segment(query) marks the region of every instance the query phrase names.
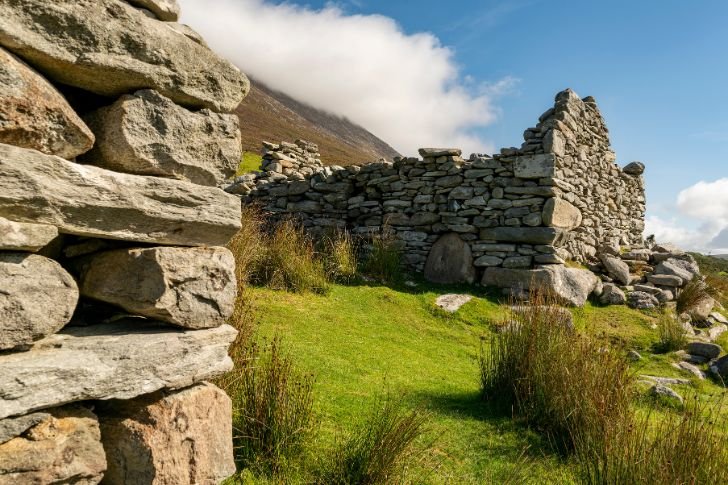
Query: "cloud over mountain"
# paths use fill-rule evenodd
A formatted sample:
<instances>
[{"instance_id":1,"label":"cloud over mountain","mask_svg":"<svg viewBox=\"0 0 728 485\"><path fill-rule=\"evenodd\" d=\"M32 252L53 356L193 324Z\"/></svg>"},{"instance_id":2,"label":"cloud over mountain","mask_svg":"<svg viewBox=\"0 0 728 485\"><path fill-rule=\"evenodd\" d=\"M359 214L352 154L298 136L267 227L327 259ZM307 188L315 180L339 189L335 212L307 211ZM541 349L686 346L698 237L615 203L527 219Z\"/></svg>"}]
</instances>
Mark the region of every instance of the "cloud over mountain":
<instances>
[{"instance_id":1,"label":"cloud over mountain","mask_svg":"<svg viewBox=\"0 0 728 485\"><path fill-rule=\"evenodd\" d=\"M183 21L202 33L212 48L234 62L245 72L299 100L351 120L384 139L404 154L413 154L420 146L459 146L467 153L489 151L494 148L473 131L492 122L498 113L493 101L515 82L507 77L489 85L475 85L460 75L451 50L430 33L407 34L393 19L379 15L350 15L333 4L319 10L287 3L273 3L260 0L219 0L208 2L196 0L181 0Z\"/></svg>"}]
</instances>

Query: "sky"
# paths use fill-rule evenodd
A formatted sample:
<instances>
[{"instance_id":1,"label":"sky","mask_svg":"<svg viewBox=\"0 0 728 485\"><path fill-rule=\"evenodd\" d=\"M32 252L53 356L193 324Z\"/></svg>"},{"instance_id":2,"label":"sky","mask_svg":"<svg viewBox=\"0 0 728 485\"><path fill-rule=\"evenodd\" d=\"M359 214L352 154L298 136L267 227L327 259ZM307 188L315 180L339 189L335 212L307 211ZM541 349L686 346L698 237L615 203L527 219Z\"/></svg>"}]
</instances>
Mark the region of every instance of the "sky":
<instances>
[{"instance_id":1,"label":"sky","mask_svg":"<svg viewBox=\"0 0 728 485\"><path fill-rule=\"evenodd\" d=\"M728 253L728 26L728 3L724 0L611 0L607 1L533 0L436 0L410 1L383 0L299 1L244 0L181 0L184 22L201 32L213 49L234 62L245 72L298 99L361 124L405 155L414 155L420 146L450 146L463 148L465 153L491 153L501 147L521 145L523 131L536 123L538 116L552 105L555 93L569 87L582 96L594 95L607 123L619 164L644 161L648 208L646 233L656 235L658 240L705 252Z\"/></svg>"}]
</instances>

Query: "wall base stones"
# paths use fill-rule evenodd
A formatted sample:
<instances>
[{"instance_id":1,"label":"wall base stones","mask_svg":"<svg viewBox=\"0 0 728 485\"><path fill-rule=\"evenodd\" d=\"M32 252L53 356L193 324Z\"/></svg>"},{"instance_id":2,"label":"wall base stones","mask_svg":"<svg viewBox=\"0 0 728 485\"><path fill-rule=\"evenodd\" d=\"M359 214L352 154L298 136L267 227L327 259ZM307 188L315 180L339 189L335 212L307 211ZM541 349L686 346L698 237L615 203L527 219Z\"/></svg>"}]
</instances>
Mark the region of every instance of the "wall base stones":
<instances>
[{"instance_id":1,"label":"wall base stones","mask_svg":"<svg viewBox=\"0 0 728 485\"><path fill-rule=\"evenodd\" d=\"M217 377L233 369L228 349L237 332L225 323L233 310L237 286L232 255L224 246L240 227L240 200L216 187L235 172L241 152L238 118L230 113L248 92L248 80L234 65L214 54L194 30L176 23L180 13L176 0L98 0L20 1L0 0L0 183L0 485L65 483L70 484L217 484L234 472L230 401L220 389L199 382Z\"/></svg>"}]
</instances>

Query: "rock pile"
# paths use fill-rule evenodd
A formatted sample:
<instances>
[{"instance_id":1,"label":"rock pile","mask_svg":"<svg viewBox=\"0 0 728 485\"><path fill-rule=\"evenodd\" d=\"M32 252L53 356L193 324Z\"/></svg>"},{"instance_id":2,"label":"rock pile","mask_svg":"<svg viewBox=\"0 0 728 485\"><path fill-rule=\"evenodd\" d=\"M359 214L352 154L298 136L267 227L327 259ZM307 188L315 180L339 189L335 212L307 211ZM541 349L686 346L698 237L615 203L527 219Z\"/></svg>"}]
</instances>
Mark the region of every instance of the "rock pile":
<instances>
[{"instance_id":1,"label":"rock pile","mask_svg":"<svg viewBox=\"0 0 728 485\"><path fill-rule=\"evenodd\" d=\"M0 1L0 199L0 484L41 483L218 483L235 471L232 451L231 402L224 392L207 382L232 368L227 351L237 332L225 322L232 312L237 289L232 254L223 246L240 227L240 200L216 187L234 172L241 157L240 132L233 110L248 92L248 80L238 69L209 50L193 30L177 23L179 8L175 0Z\"/></svg>"},{"instance_id":2,"label":"rock pile","mask_svg":"<svg viewBox=\"0 0 728 485\"><path fill-rule=\"evenodd\" d=\"M465 161L458 149L421 148L419 158L397 158L394 163L377 162L359 166L321 166L316 156L305 152L306 144L265 144L263 171L240 176L226 191L240 195L245 203L259 202L275 218L295 214L312 233L335 227L366 235L390 228L402 245L407 266L423 273L431 280L446 283L481 281L485 284L505 287L507 291L527 288L535 277L565 289L562 296L571 303L582 304L599 282L585 270L564 267L569 260L585 263L594 258L601 243L614 239L627 246L641 244L645 205L642 165L633 163L620 170L609 146L608 130L592 98L579 99L571 90L557 94L555 105L540 117L537 127L526 130L522 148L508 148L493 156L473 154Z\"/></svg>"}]
</instances>

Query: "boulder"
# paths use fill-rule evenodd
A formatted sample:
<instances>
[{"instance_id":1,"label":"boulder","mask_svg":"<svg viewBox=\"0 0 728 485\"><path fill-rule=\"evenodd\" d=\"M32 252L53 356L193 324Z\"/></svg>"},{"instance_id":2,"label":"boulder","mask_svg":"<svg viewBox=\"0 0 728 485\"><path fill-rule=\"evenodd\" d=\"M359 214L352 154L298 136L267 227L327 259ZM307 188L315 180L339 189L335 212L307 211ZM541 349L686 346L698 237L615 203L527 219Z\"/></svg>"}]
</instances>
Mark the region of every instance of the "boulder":
<instances>
[{"instance_id":1,"label":"boulder","mask_svg":"<svg viewBox=\"0 0 728 485\"><path fill-rule=\"evenodd\" d=\"M554 243L562 233L560 229L549 227L496 227L494 228L488 228L480 230L480 239L487 241L511 242L544 245L550 245Z\"/></svg>"},{"instance_id":2,"label":"boulder","mask_svg":"<svg viewBox=\"0 0 728 485\"><path fill-rule=\"evenodd\" d=\"M98 399L129 399L165 388L183 388L200 381L217 377L232 369L233 364L226 351L238 332L228 325L212 329L198 330L184 330L135 318L129 318L110 323L103 323L82 327L67 327L61 332L35 343L28 352L0 354L0 418L20 415L70 402Z\"/></svg>"},{"instance_id":3,"label":"boulder","mask_svg":"<svg viewBox=\"0 0 728 485\"><path fill-rule=\"evenodd\" d=\"M123 249L93 254L79 262L79 288L83 296L119 306L131 313L162 321L186 328L195 329L217 327L223 324L232 313L236 296L235 261L231 252L223 247L196 248L157 247L159 248Z\"/></svg>"},{"instance_id":4,"label":"boulder","mask_svg":"<svg viewBox=\"0 0 728 485\"><path fill-rule=\"evenodd\" d=\"M607 283L603 285L603 291L600 297L600 303L607 305L621 305L625 304L627 299L625 293L616 285L611 283Z\"/></svg>"},{"instance_id":5,"label":"boulder","mask_svg":"<svg viewBox=\"0 0 728 485\"><path fill-rule=\"evenodd\" d=\"M707 297L701 299L687 310L687 312L693 322L706 322L711 314L714 308L716 301L711 297L707 296Z\"/></svg>"},{"instance_id":6,"label":"boulder","mask_svg":"<svg viewBox=\"0 0 728 485\"><path fill-rule=\"evenodd\" d=\"M629 285L632 280L630 273L629 266L619 258L606 254L601 254L600 259L609 275L613 277L623 285Z\"/></svg>"},{"instance_id":7,"label":"boulder","mask_svg":"<svg viewBox=\"0 0 728 485\"><path fill-rule=\"evenodd\" d=\"M634 291L628 294L627 303L630 308L639 309L641 310L646 309L650 309L658 307L660 304L659 300L653 295L649 293L638 291Z\"/></svg>"},{"instance_id":8,"label":"boulder","mask_svg":"<svg viewBox=\"0 0 728 485\"><path fill-rule=\"evenodd\" d=\"M43 248L58 236L58 230L55 226L40 224L16 222L0 217L0 250L36 252Z\"/></svg>"},{"instance_id":9,"label":"boulder","mask_svg":"<svg viewBox=\"0 0 728 485\"><path fill-rule=\"evenodd\" d=\"M707 358L709 360L718 357L722 353L723 349L718 344L698 341L694 341L687 344L685 350L690 354L695 355Z\"/></svg>"},{"instance_id":10,"label":"boulder","mask_svg":"<svg viewBox=\"0 0 728 485\"><path fill-rule=\"evenodd\" d=\"M0 252L0 350L28 347L35 341L58 331L71 319L78 300L79 294L75 281L57 262L39 255L24 253Z\"/></svg>"},{"instance_id":11,"label":"boulder","mask_svg":"<svg viewBox=\"0 0 728 485\"><path fill-rule=\"evenodd\" d=\"M179 18L180 12L180 8L176 0L128 0L129 3L133 5L150 11L160 20L170 22L176 22Z\"/></svg>"},{"instance_id":12,"label":"boulder","mask_svg":"<svg viewBox=\"0 0 728 485\"><path fill-rule=\"evenodd\" d=\"M217 114L207 109L193 112L177 105L169 99L152 90L143 90L131 95L124 95L112 105L101 109L84 118L96 135L96 146L79 161L119 172L166 177L189 181L200 185L217 186L236 173L242 154L241 135L236 114Z\"/></svg>"},{"instance_id":13,"label":"boulder","mask_svg":"<svg viewBox=\"0 0 728 485\"><path fill-rule=\"evenodd\" d=\"M700 274L699 266L693 260L686 258L671 257L657 265L654 272L655 275L667 275L676 276L682 279L685 284L690 281L696 276Z\"/></svg>"},{"instance_id":14,"label":"boulder","mask_svg":"<svg viewBox=\"0 0 728 485\"><path fill-rule=\"evenodd\" d=\"M683 361L678 363L673 363L672 366L682 371L692 374L700 380L704 380L706 376L705 377L705 373L696 366L688 362Z\"/></svg>"},{"instance_id":15,"label":"boulder","mask_svg":"<svg viewBox=\"0 0 728 485\"><path fill-rule=\"evenodd\" d=\"M724 356L717 359L711 363L709 368L712 373L721 380L725 383L723 384L728 383L728 355L724 355Z\"/></svg>"},{"instance_id":16,"label":"boulder","mask_svg":"<svg viewBox=\"0 0 728 485\"><path fill-rule=\"evenodd\" d=\"M153 88L179 104L196 108L208 108L216 111L229 112L235 109L249 90L249 81L235 66L193 40L120 0L25 0L21 2L13 0L1 0L0 5L0 44L21 57L55 81L106 96L116 97L140 89Z\"/></svg>"},{"instance_id":17,"label":"boulder","mask_svg":"<svg viewBox=\"0 0 728 485\"><path fill-rule=\"evenodd\" d=\"M645 167L643 163L638 161L634 161L625 166L622 170L625 173L631 175L640 175L644 173Z\"/></svg>"},{"instance_id":18,"label":"boulder","mask_svg":"<svg viewBox=\"0 0 728 485\"><path fill-rule=\"evenodd\" d=\"M676 287L680 287L684 286L685 282L681 277L672 275L662 274L652 274L647 276L647 280L651 283L662 286Z\"/></svg>"},{"instance_id":19,"label":"boulder","mask_svg":"<svg viewBox=\"0 0 728 485\"><path fill-rule=\"evenodd\" d=\"M38 150L44 153L71 159L91 149L94 142L93 134L58 91L38 73L16 57L0 47L0 125L0 143L9 144Z\"/></svg>"},{"instance_id":20,"label":"boulder","mask_svg":"<svg viewBox=\"0 0 728 485\"><path fill-rule=\"evenodd\" d=\"M0 445L0 484L5 485L28 484L95 484L100 482L106 469L106 460L104 450L101 443L99 425L95 415L87 409L79 406L68 406L54 409L43 415L43 419L24 431L23 435L10 440Z\"/></svg>"},{"instance_id":21,"label":"boulder","mask_svg":"<svg viewBox=\"0 0 728 485\"><path fill-rule=\"evenodd\" d=\"M449 233L440 237L437 242L433 245L427 258L424 270L424 277L429 281L442 284L471 283L475 280L475 269L470 246L456 233Z\"/></svg>"},{"instance_id":22,"label":"boulder","mask_svg":"<svg viewBox=\"0 0 728 485\"><path fill-rule=\"evenodd\" d=\"M103 479L108 483L129 484L174 484L178 485L217 484L237 471L233 457L231 400L223 391L211 384L203 383L180 391L172 392L158 392L128 401L111 401L107 403L100 403L97 409L100 419L102 439L109 467Z\"/></svg>"},{"instance_id":23,"label":"boulder","mask_svg":"<svg viewBox=\"0 0 728 485\"><path fill-rule=\"evenodd\" d=\"M482 285L517 290L538 290L551 293L566 304L574 306L583 306L590 294L594 291L598 284L598 279L591 271L575 268L569 268L558 265L550 265L531 270L525 269L511 269L492 267L486 269L482 281Z\"/></svg>"},{"instance_id":24,"label":"boulder","mask_svg":"<svg viewBox=\"0 0 728 485\"><path fill-rule=\"evenodd\" d=\"M680 404L684 403L683 397L679 395L676 391L666 385L657 383L650 388L650 394L656 397L665 398L665 399L674 401Z\"/></svg>"},{"instance_id":25,"label":"boulder","mask_svg":"<svg viewBox=\"0 0 728 485\"><path fill-rule=\"evenodd\" d=\"M186 182L161 178L122 174L95 167L81 165L31 150L0 144L0 216L14 221L43 223L57 226L60 232L85 236L163 244L191 246L202 245L223 245L240 229L240 199L217 188L203 187Z\"/></svg>"}]
</instances>

